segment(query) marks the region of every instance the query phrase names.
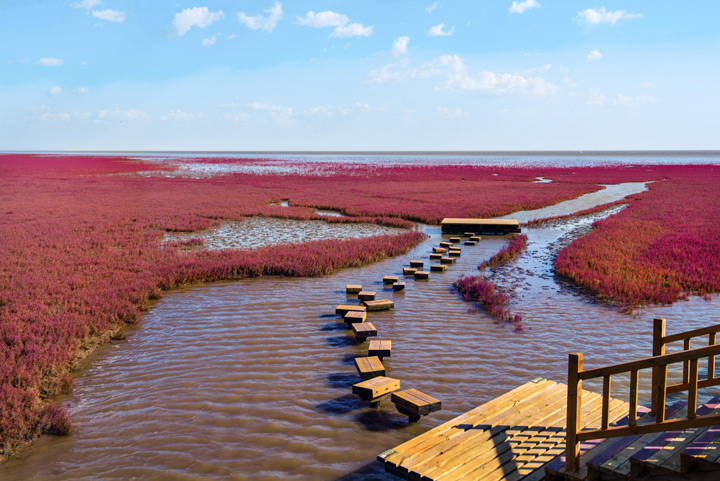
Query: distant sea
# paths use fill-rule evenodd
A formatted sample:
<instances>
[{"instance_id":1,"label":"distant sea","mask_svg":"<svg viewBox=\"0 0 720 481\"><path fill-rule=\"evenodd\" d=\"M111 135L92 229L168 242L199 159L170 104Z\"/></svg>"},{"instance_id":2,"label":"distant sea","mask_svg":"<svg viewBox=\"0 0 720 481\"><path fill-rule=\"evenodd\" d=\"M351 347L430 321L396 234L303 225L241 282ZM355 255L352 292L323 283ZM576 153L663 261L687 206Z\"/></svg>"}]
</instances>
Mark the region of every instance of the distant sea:
<instances>
[{"instance_id":1,"label":"distant sea","mask_svg":"<svg viewBox=\"0 0 720 481\"><path fill-rule=\"evenodd\" d=\"M133 151L124 152L112 151L44 151L23 153L71 155L115 155L149 160L214 159L224 158L241 159L264 159L290 162L294 161L306 163L338 163L387 165L448 164L504 166L514 167L525 166L575 166L648 164L720 164L720 151L551 151L437 152L312 152L305 151L291 152L213 152L200 151L194 152L155 151L151 152Z\"/></svg>"}]
</instances>

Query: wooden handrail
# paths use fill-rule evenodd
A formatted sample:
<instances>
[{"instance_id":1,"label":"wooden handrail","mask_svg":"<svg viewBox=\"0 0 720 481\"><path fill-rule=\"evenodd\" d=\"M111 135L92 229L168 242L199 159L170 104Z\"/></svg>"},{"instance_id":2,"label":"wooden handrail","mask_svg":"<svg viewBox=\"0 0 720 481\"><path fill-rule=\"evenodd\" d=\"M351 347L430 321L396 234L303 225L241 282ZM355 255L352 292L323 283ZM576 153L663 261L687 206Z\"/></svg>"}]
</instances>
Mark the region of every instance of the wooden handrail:
<instances>
[{"instance_id":1,"label":"wooden handrail","mask_svg":"<svg viewBox=\"0 0 720 481\"><path fill-rule=\"evenodd\" d=\"M720 415L697 416L697 389L703 384L698 379L699 358L714 359L715 355L720 355L720 345L715 344L705 347L684 350L676 353L664 354L664 344L659 350L662 354L639 360L583 371L583 354L574 352L569 355L568 370L566 453L566 467L571 471L579 470L580 443L589 439L607 438L664 431L670 429L685 429L720 424ZM683 387L687 384L688 396L688 409L686 418L665 421L665 403L668 390L667 381L668 365L682 362L687 367ZM609 404L612 375L630 373L630 401L628 426L616 427L609 427ZM602 412L601 428L583 431L580 407L582 403L582 381L603 377ZM638 425L636 418L638 391L638 370L653 368L652 398L655 411L655 423ZM662 331L660 338L664 336L664 319L660 330L656 329L654 334Z\"/></svg>"}]
</instances>

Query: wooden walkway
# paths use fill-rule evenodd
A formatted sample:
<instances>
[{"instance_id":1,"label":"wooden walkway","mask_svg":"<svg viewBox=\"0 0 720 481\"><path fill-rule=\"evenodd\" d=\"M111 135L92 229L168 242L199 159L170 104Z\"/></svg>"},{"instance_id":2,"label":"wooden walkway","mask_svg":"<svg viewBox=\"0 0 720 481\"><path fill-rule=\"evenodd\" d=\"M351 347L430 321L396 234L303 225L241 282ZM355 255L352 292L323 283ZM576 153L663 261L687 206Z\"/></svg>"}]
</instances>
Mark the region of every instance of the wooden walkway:
<instances>
[{"instance_id":1,"label":"wooden walkway","mask_svg":"<svg viewBox=\"0 0 720 481\"><path fill-rule=\"evenodd\" d=\"M404 479L428 481L470 480L481 481L520 480L535 481L544 479L545 473L544 467L564 452L565 440L567 385L539 378L525 384L378 456L387 471ZM587 426L600 427L602 414L602 396L584 390L582 412ZM610 402L610 421L614 422L627 415L629 404L613 398Z\"/></svg>"}]
</instances>

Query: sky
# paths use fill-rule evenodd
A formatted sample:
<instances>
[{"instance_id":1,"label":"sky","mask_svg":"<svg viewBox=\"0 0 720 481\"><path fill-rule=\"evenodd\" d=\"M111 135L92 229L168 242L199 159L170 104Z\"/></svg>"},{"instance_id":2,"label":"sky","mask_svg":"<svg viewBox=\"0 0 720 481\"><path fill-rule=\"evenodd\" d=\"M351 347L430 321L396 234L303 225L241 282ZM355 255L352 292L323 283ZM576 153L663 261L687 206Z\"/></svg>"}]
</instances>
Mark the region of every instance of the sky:
<instances>
[{"instance_id":1,"label":"sky","mask_svg":"<svg viewBox=\"0 0 720 481\"><path fill-rule=\"evenodd\" d=\"M720 150L720 1L623 0L282 0L0 0L0 150L238 151L511 150Z\"/></svg>"}]
</instances>

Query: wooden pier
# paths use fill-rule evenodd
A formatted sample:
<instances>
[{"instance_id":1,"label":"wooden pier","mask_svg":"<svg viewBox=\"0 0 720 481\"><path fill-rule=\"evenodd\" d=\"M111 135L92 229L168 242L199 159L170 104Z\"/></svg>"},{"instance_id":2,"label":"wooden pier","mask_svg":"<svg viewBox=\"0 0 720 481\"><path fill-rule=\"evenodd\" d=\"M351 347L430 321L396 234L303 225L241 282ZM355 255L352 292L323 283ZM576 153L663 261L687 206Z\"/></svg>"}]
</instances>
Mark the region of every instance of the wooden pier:
<instances>
[{"instance_id":1,"label":"wooden pier","mask_svg":"<svg viewBox=\"0 0 720 481\"><path fill-rule=\"evenodd\" d=\"M511 480L541 480L545 477L544 466L565 451L566 385L539 378L521 386L378 456L387 471L407 480L478 480L488 481ZM584 391L583 413L591 426L599 427L602 420L602 396ZM627 414L628 403L612 399L610 415L613 422Z\"/></svg>"},{"instance_id":2,"label":"wooden pier","mask_svg":"<svg viewBox=\"0 0 720 481\"><path fill-rule=\"evenodd\" d=\"M441 230L443 234L478 234L503 235L521 232L518 219L485 219L463 218L446 218L441 221Z\"/></svg>"}]
</instances>

